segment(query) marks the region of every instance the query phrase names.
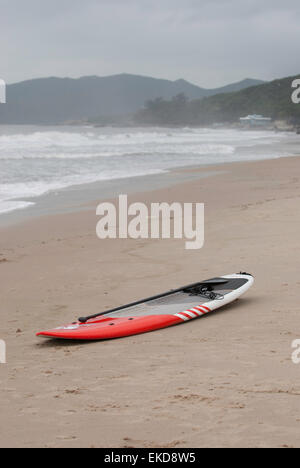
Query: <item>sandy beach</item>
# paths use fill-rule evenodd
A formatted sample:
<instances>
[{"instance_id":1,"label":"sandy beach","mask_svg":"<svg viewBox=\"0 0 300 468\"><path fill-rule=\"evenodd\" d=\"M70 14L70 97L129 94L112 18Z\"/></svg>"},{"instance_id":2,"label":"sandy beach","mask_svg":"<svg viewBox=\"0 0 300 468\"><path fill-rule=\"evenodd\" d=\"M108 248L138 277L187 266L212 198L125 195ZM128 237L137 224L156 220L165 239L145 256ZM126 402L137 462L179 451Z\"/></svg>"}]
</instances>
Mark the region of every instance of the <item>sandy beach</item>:
<instances>
[{"instance_id":1,"label":"sandy beach","mask_svg":"<svg viewBox=\"0 0 300 468\"><path fill-rule=\"evenodd\" d=\"M300 447L300 367L291 362L292 341L300 337L299 295L300 157L264 161L237 163L178 171L188 179L153 191L130 193L129 201L204 202L206 206L205 247L198 251L186 251L183 240L98 240L95 230L97 221L95 210L99 200L76 212L36 217L0 229L0 257L1 325L0 338L7 343L7 365L0 365L0 447ZM255 285L243 299L209 316L172 328L119 340L83 344L42 340L35 337L35 332L70 322L82 315L94 313L185 284L241 270L251 272L256 278ZM209 177L202 178L203 171L216 172Z\"/></svg>"}]
</instances>

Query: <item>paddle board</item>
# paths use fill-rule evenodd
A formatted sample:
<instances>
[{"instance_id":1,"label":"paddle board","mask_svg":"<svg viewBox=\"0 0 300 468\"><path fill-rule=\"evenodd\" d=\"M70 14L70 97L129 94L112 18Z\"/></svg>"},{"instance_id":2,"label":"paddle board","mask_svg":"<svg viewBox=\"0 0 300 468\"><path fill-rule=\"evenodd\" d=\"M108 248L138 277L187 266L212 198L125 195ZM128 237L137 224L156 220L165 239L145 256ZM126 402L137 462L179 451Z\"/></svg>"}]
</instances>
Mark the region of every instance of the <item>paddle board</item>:
<instances>
[{"instance_id":1,"label":"paddle board","mask_svg":"<svg viewBox=\"0 0 300 468\"><path fill-rule=\"evenodd\" d=\"M83 317L74 323L38 333L37 336L74 340L103 340L124 337L148 332L180 324L199 318L236 300L252 286L254 279L252 275L245 273L239 273L215 278L179 288L157 296L139 301L105 312L87 317Z\"/></svg>"}]
</instances>

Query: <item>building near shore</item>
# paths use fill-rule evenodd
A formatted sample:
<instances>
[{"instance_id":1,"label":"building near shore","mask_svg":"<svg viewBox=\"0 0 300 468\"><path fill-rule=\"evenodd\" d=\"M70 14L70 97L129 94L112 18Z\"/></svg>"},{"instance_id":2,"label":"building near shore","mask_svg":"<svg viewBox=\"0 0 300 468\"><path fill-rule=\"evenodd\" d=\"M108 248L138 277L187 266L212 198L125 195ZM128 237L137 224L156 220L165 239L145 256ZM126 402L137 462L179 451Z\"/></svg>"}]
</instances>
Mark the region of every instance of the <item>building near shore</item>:
<instances>
[{"instance_id":1,"label":"building near shore","mask_svg":"<svg viewBox=\"0 0 300 468\"><path fill-rule=\"evenodd\" d=\"M246 117L241 117L240 119L240 123L244 126L248 126L252 127L259 126L267 126L271 124L272 120L271 118L262 116L263 115L252 114L254 115L249 115Z\"/></svg>"}]
</instances>

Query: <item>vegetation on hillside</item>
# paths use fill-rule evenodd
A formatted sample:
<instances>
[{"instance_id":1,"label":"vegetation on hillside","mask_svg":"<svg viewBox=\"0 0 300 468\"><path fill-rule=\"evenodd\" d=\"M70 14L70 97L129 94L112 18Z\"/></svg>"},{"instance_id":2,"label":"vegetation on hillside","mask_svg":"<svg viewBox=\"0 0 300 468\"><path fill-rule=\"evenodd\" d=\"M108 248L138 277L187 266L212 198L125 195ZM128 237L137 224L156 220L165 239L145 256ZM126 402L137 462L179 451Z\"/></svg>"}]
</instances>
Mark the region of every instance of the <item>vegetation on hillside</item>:
<instances>
[{"instance_id":1,"label":"vegetation on hillside","mask_svg":"<svg viewBox=\"0 0 300 468\"><path fill-rule=\"evenodd\" d=\"M189 101L183 94L180 94L169 101L161 98L153 100L147 101L144 108L136 114L135 121L140 124L159 125L210 125L216 123L233 123L238 121L240 117L246 116L249 114L261 114L276 120L286 120L289 124L300 125L300 106L293 103L291 97L293 90L291 86L295 76L260 85L251 87L234 93L224 94L218 94L214 96Z\"/></svg>"}]
</instances>

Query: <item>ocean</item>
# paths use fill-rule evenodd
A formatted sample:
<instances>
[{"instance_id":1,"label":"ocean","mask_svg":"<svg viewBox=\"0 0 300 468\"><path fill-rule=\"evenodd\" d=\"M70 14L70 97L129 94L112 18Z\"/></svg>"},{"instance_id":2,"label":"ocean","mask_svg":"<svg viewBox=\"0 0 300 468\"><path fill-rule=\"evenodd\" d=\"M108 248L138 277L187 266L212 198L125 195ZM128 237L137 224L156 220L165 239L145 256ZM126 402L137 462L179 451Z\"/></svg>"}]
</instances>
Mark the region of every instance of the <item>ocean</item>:
<instances>
[{"instance_id":1,"label":"ocean","mask_svg":"<svg viewBox=\"0 0 300 468\"><path fill-rule=\"evenodd\" d=\"M24 209L35 204L36 197L52 192L58 192L70 186L88 184L93 182L162 173L175 168L240 161L266 159L290 156L299 154L300 137L291 133L278 133L262 130L252 131L229 129L161 128L104 128L56 126L50 127L26 126L0 126L0 214L20 209Z\"/></svg>"}]
</instances>

